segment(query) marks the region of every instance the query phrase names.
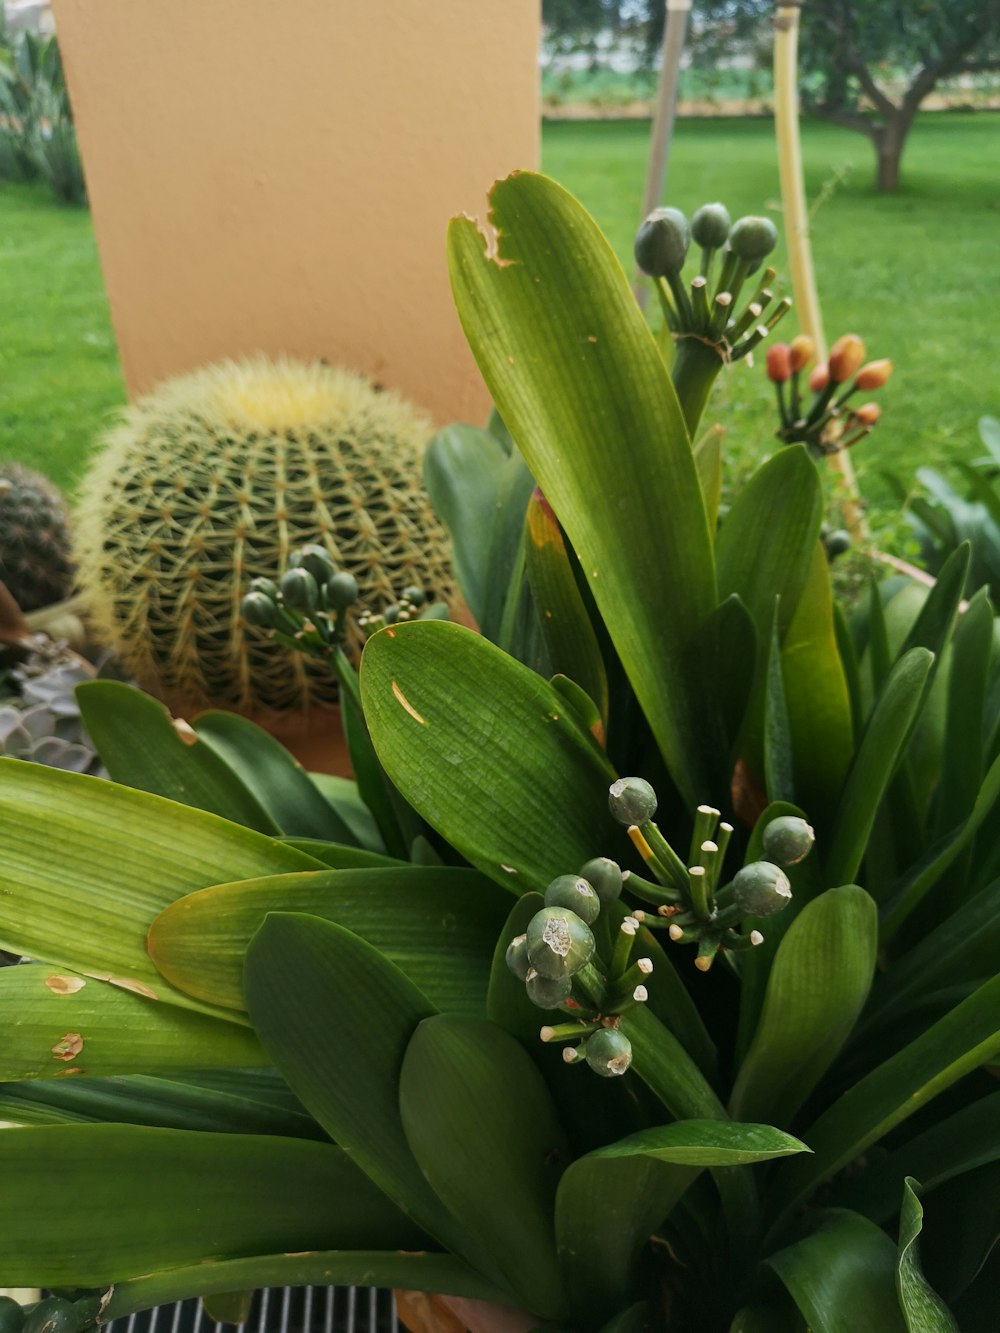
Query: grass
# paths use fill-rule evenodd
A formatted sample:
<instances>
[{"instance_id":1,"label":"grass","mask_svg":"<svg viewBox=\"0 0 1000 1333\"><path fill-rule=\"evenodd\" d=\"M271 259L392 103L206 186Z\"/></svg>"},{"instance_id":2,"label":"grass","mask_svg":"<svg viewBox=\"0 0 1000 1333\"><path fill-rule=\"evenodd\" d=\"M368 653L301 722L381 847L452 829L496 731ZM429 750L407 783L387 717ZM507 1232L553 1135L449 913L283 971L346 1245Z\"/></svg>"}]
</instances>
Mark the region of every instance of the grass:
<instances>
[{"instance_id":1,"label":"grass","mask_svg":"<svg viewBox=\"0 0 1000 1333\"><path fill-rule=\"evenodd\" d=\"M46 473L61 485L71 485L81 470L89 446L110 410L124 401L124 390L88 211L56 205L45 186L0 185L0 402L0 458L15 458Z\"/></svg>"},{"instance_id":2,"label":"grass","mask_svg":"<svg viewBox=\"0 0 1000 1333\"><path fill-rule=\"evenodd\" d=\"M835 180L815 217L814 244L828 335L859 331L873 356L890 356L898 368L882 395L883 422L856 455L866 492L879 507L892 504L877 471L887 466L910 478L917 467L977 453L976 418L999 409L989 294L1000 216L1000 191L993 165L998 115L948 113L921 117L906 151L902 192L884 198L871 193L872 150L860 137L825 125L806 125L804 149L808 193L814 199ZM0 196L0 457L19 457L72 487L93 437L124 396L88 213L56 207L40 188L4 186ZM579 197L600 222L629 272L631 240L639 213L649 128L641 122L549 122L543 132L543 167ZM771 125L767 120L687 120L679 123L670 166L669 201L689 210L706 200L722 198L735 213L777 210L778 185ZM723 387L733 451L739 457L770 449L773 415L771 388L760 371L738 366ZM794 333L794 313L782 327L784 337Z\"/></svg>"}]
</instances>

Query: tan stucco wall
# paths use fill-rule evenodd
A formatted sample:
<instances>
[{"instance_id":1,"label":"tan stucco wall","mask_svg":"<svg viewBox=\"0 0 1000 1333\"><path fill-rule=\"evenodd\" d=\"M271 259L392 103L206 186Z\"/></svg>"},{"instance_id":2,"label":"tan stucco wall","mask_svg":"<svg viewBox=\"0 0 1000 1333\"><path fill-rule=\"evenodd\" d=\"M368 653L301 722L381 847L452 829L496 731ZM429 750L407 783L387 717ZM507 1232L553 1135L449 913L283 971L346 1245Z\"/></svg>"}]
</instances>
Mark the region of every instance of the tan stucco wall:
<instances>
[{"instance_id":1,"label":"tan stucco wall","mask_svg":"<svg viewBox=\"0 0 1000 1333\"><path fill-rule=\"evenodd\" d=\"M361 370L421 402L438 421L482 418L488 403L451 305L444 256L446 219L458 211L482 213L486 189L495 177L538 162L537 64L539 0L507 0L499 9L480 0L56 0L55 11L83 153L100 254L127 385L134 395L166 376L220 357L257 350L325 359Z\"/></svg>"}]
</instances>

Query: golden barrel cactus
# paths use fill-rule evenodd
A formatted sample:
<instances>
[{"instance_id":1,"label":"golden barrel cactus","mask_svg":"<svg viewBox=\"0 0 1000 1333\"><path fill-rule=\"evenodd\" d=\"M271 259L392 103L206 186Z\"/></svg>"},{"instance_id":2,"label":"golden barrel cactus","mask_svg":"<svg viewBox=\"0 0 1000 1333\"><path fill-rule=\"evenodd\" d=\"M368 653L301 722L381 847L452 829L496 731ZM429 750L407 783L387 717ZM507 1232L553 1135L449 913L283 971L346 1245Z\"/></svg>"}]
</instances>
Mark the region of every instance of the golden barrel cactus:
<instances>
[{"instance_id":1,"label":"golden barrel cactus","mask_svg":"<svg viewBox=\"0 0 1000 1333\"><path fill-rule=\"evenodd\" d=\"M336 691L324 666L280 648L241 620L240 602L253 576L281 577L293 552L305 543L321 543L338 567L354 573L363 594L357 609L379 610L407 585L421 585L439 600L452 600L448 536L434 514L421 483L422 454L430 426L416 409L391 392L382 392L358 374L322 365L258 358L221 363L169 381L130 407L105 437L82 485L76 523L80 586L87 595L96 626L140 685L179 707L218 706L244 711L298 709L335 700Z\"/></svg>"}]
</instances>

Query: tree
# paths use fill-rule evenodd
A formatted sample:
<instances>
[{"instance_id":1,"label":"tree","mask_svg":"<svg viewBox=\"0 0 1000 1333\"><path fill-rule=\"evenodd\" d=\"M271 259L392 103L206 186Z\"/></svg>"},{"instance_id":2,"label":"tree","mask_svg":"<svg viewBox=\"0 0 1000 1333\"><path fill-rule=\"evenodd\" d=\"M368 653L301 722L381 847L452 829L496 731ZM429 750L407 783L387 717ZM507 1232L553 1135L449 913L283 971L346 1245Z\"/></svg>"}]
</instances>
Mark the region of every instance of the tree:
<instances>
[{"instance_id":1,"label":"tree","mask_svg":"<svg viewBox=\"0 0 1000 1333\"><path fill-rule=\"evenodd\" d=\"M939 81L962 73L1000 68L1000 0L807 0L802 13L801 66L806 79L806 103L817 115L865 134L873 143L877 157L876 188L887 191L897 189L903 148L919 107ZM892 93L889 80L895 75L903 81L903 93Z\"/></svg>"},{"instance_id":2,"label":"tree","mask_svg":"<svg viewBox=\"0 0 1000 1333\"><path fill-rule=\"evenodd\" d=\"M919 107L940 81L960 74L1000 69L1000 0L804 0L801 21L800 60L803 105L813 114L866 135L876 152L876 188L896 190L904 147ZM696 63L715 64L737 52L764 52L775 7L774 0L695 0L688 46ZM585 32L592 38L598 30L644 32L649 62L653 61L662 41L665 0L544 0L543 10L548 28L566 39Z\"/></svg>"}]
</instances>

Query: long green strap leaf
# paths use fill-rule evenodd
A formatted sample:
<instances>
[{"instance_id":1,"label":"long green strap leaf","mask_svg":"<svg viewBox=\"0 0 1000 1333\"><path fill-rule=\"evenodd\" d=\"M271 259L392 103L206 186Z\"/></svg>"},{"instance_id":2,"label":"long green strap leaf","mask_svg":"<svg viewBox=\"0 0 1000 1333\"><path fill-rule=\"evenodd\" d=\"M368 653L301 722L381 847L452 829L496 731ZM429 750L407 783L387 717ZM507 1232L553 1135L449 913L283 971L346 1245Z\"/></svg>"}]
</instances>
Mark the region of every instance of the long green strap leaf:
<instances>
[{"instance_id":1,"label":"long green strap leaf","mask_svg":"<svg viewBox=\"0 0 1000 1333\"><path fill-rule=\"evenodd\" d=\"M566 1310L555 1245L553 1214L557 1185L569 1158L569 1149L542 1076L521 1044L502 1028L486 1020L442 1014L423 1020L412 1036L402 1065L399 1090L400 1115L408 1144L432 1188L465 1233L467 1252L489 1255L526 1308L548 1319L560 1318Z\"/></svg>"},{"instance_id":2,"label":"long green strap leaf","mask_svg":"<svg viewBox=\"0 0 1000 1333\"><path fill-rule=\"evenodd\" d=\"M277 740L247 718L219 710L211 710L198 715L192 724L196 735L215 752L256 798L285 836L312 837L354 845L357 841L350 826L324 797L307 772Z\"/></svg>"},{"instance_id":3,"label":"long green strap leaf","mask_svg":"<svg viewBox=\"0 0 1000 1333\"><path fill-rule=\"evenodd\" d=\"M608 680L596 635L575 580L570 560L557 520L544 497L537 490L529 503L526 519L526 570L553 671L567 676L582 688L594 702L605 726L608 718Z\"/></svg>"},{"instance_id":4,"label":"long green strap leaf","mask_svg":"<svg viewBox=\"0 0 1000 1333\"><path fill-rule=\"evenodd\" d=\"M85 725L113 781L204 810L271 836L284 831L257 796L212 747L201 743L191 727L175 725L162 702L121 682L96 680L77 686L76 696Z\"/></svg>"},{"instance_id":5,"label":"long green strap leaf","mask_svg":"<svg viewBox=\"0 0 1000 1333\"><path fill-rule=\"evenodd\" d=\"M246 948L270 911L304 913L339 923L384 953L439 1009L481 1014L484 1009L492 947L505 919L511 898L478 872L462 868L402 866L397 869L348 870L288 875L217 886L178 900L153 922L148 937L149 952L158 969L173 985L213 1005L244 1010L243 968Z\"/></svg>"},{"instance_id":6,"label":"long green strap leaf","mask_svg":"<svg viewBox=\"0 0 1000 1333\"><path fill-rule=\"evenodd\" d=\"M828 879L835 884L851 883L857 877L874 820L919 713L934 657L925 648L913 648L895 664L879 697L857 750L842 795L830 839L825 864Z\"/></svg>"},{"instance_id":7,"label":"long green strap leaf","mask_svg":"<svg viewBox=\"0 0 1000 1333\"><path fill-rule=\"evenodd\" d=\"M492 187L490 220L498 231L498 259L487 256L485 239L470 219L456 219L449 230L449 263L455 300L469 343L492 395L530 469L566 531L677 785L690 803L709 796L712 783L697 724L703 712L698 679L685 659L686 646L715 603L714 557L698 475L679 403L653 338L632 297L625 275L594 221L570 195L544 177L521 171ZM644 585L636 587L634 570L643 570Z\"/></svg>"},{"instance_id":8,"label":"long green strap leaf","mask_svg":"<svg viewBox=\"0 0 1000 1333\"><path fill-rule=\"evenodd\" d=\"M1000 974L991 979L910 1044L852 1086L803 1135L816 1154L805 1163L795 1163L782 1170L776 1182L774 1202L786 1214L811 1195L815 1189L929 1101L1000 1050Z\"/></svg>"},{"instance_id":9,"label":"long green strap leaf","mask_svg":"<svg viewBox=\"0 0 1000 1333\"><path fill-rule=\"evenodd\" d=\"M788 1124L838 1054L854 1026L872 985L878 944L877 908L869 895L855 885L828 890L803 908L781 941L771 969L763 1007L750 1050L740 1068L729 1106L733 1119Z\"/></svg>"},{"instance_id":10,"label":"long green strap leaf","mask_svg":"<svg viewBox=\"0 0 1000 1333\"><path fill-rule=\"evenodd\" d=\"M384 767L401 792L439 833L480 869L514 894L545 887L558 874L572 873L593 856L606 854L620 836L607 811L607 791L615 772L569 714L563 697L547 682L473 632L445 622L416 622L392 627L375 635L366 646L361 669L362 696L372 736Z\"/></svg>"},{"instance_id":11,"label":"long green strap leaf","mask_svg":"<svg viewBox=\"0 0 1000 1333\"><path fill-rule=\"evenodd\" d=\"M137 993L194 1009L206 1009L206 1005L167 985L146 953L146 932L157 914L183 895L219 882L320 868L320 863L286 845L208 813L101 780L13 760L0 760L0 947L109 981Z\"/></svg>"},{"instance_id":12,"label":"long green strap leaf","mask_svg":"<svg viewBox=\"0 0 1000 1333\"><path fill-rule=\"evenodd\" d=\"M172 1005L157 1004L138 994L68 970L42 964L0 968L0 1011L3 1015L3 1039L0 1045L0 1081L86 1075L93 1077L134 1074L162 1074L206 1068L242 1068L266 1064L266 1058L255 1036L243 1027Z\"/></svg>"},{"instance_id":13,"label":"long green strap leaf","mask_svg":"<svg viewBox=\"0 0 1000 1333\"><path fill-rule=\"evenodd\" d=\"M419 1249L426 1239L336 1146L294 1139L189 1132L118 1125L75 1125L4 1130L0 1135L0 1175L7 1218L0 1267L0 1281L9 1286L98 1287L167 1268L268 1253L337 1248Z\"/></svg>"},{"instance_id":14,"label":"long green strap leaf","mask_svg":"<svg viewBox=\"0 0 1000 1333\"><path fill-rule=\"evenodd\" d=\"M230 1291L248 1283L268 1288L296 1286L358 1286L435 1292L498 1304L510 1297L452 1255L432 1253L405 1253L388 1250L315 1250L307 1253L269 1254L165 1270L116 1284L106 1304L97 1299L83 1309L96 1319L98 1311L107 1322L190 1297Z\"/></svg>"},{"instance_id":15,"label":"long green strap leaf","mask_svg":"<svg viewBox=\"0 0 1000 1333\"><path fill-rule=\"evenodd\" d=\"M832 1210L825 1214L820 1226L809 1236L772 1256L767 1261L789 1291L812 1333L906 1333L895 1292L896 1249L884 1232L859 1214Z\"/></svg>"},{"instance_id":16,"label":"long green strap leaf","mask_svg":"<svg viewBox=\"0 0 1000 1333\"><path fill-rule=\"evenodd\" d=\"M271 913L254 937L247 952L245 986L248 1009L255 1028L278 1069L308 1110L374 1183L451 1251L469 1259L470 1238L431 1188L406 1138L399 1108L399 1079L407 1047L420 1022L435 1011L423 993L374 948L344 928L305 914ZM502 1284L495 1257L486 1252L471 1261Z\"/></svg>"}]
</instances>

